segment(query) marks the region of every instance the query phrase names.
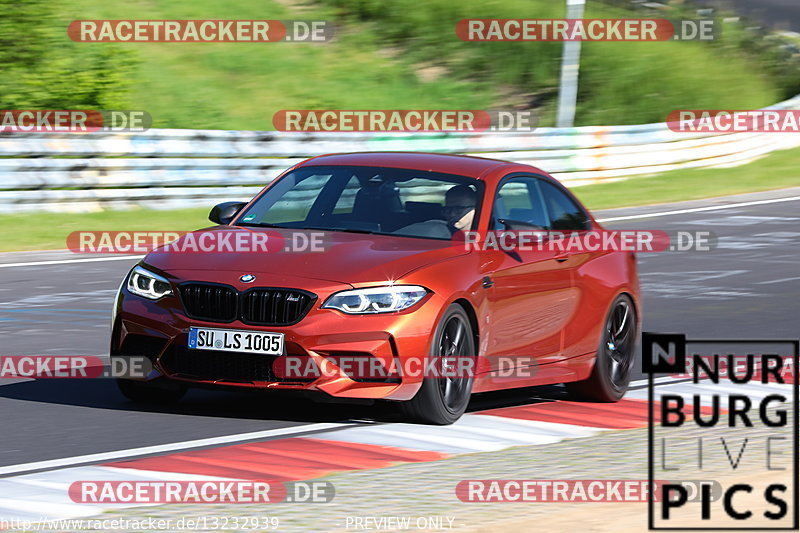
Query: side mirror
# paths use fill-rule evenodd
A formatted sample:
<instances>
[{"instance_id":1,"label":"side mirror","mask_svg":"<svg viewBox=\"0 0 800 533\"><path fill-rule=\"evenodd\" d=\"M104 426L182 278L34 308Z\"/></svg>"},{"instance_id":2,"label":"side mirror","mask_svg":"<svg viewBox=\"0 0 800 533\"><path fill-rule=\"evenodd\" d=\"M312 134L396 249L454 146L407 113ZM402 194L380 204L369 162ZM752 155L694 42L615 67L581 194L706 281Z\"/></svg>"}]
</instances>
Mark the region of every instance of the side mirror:
<instances>
[{"instance_id":1,"label":"side mirror","mask_svg":"<svg viewBox=\"0 0 800 533\"><path fill-rule=\"evenodd\" d=\"M247 206L247 202L223 202L213 207L209 214L209 220L217 224L226 225L230 223L231 221L246 204Z\"/></svg>"}]
</instances>

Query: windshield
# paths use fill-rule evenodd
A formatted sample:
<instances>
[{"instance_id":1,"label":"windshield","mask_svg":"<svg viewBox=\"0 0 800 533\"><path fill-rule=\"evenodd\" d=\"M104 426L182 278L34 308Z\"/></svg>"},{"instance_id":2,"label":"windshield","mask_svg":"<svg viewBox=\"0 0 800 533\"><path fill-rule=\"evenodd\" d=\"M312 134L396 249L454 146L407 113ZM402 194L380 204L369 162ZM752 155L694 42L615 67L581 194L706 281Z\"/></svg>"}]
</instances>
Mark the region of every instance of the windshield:
<instances>
[{"instance_id":1,"label":"windshield","mask_svg":"<svg viewBox=\"0 0 800 533\"><path fill-rule=\"evenodd\" d=\"M299 168L287 174L271 187L248 209L237 219L236 226L273 226L300 229L330 230L436 239L450 239L457 230L471 230L477 221L477 210L482 198L482 183L475 179L454 175L406 169L353 166L311 166Z\"/></svg>"}]
</instances>

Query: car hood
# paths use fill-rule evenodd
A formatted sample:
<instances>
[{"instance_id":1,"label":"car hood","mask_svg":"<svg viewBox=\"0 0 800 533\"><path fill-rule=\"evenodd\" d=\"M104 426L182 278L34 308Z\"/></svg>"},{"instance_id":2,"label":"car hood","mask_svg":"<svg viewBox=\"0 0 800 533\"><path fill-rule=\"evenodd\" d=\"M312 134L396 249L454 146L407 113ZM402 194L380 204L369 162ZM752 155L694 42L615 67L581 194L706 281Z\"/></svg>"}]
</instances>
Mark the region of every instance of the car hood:
<instances>
[{"instance_id":1,"label":"car hood","mask_svg":"<svg viewBox=\"0 0 800 533\"><path fill-rule=\"evenodd\" d=\"M383 235L360 234L335 231L295 230L280 228L250 228L218 226L189 233L167 246L154 250L146 256L145 263L165 272L188 271L214 271L247 274L270 274L329 281L354 285L365 283L397 280L412 271L424 266L468 253L464 244L459 242ZM230 234L228 243L235 245L237 238L249 244L266 237L266 252L263 245L255 251L233 249L222 246L224 233ZM192 251L199 248L203 238L208 242L218 243L213 251ZM310 251L311 243L316 243L317 251Z\"/></svg>"}]
</instances>

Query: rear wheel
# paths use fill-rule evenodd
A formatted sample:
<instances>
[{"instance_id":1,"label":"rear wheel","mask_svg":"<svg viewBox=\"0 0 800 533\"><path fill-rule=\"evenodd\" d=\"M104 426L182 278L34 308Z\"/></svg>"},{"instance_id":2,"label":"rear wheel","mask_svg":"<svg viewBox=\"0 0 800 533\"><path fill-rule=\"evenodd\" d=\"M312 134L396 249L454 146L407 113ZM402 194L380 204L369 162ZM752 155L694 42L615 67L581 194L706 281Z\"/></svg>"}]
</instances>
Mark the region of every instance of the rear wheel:
<instances>
[{"instance_id":1,"label":"rear wheel","mask_svg":"<svg viewBox=\"0 0 800 533\"><path fill-rule=\"evenodd\" d=\"M178 383L161 379L148 382L125 379L117 379L117 384L121 393L130 400L140 403L166 405L178 402L184 395L187 389L185 385Z\"/></svg>"},{"instance_id":2,"label":"rear wheel","mask_svg":"<svg viewBox=\"0 0 800 533\"><path fill-rule=\"evenodd\" d=\"M587 380L565 384L569 393L581 399L603 402L616 402L623 397L628 388L635 355L637 321L633 303L628 295L619 295L611 307L601 336L593 371Z\"/></svg>"},{"instance_id":3,"label":"rear wheel","mask_svg":"<svg viewBox=\"0 0 800 533\"><path fill-rule=\"evenodd\" d=\"M472 390L474 367L472 372L442 372L442 377L426 376L420 389L414 398L401 404L404 415L410 421L430 424L443 425L451 424L460 418L467 408ZM466 312L459 304L452 304L446 311L437 326L429 353L429 358L458 357L475 357L474 335ZM442 363L435 365L436 369L442 369Z\"/></svg>"}]
</instances>

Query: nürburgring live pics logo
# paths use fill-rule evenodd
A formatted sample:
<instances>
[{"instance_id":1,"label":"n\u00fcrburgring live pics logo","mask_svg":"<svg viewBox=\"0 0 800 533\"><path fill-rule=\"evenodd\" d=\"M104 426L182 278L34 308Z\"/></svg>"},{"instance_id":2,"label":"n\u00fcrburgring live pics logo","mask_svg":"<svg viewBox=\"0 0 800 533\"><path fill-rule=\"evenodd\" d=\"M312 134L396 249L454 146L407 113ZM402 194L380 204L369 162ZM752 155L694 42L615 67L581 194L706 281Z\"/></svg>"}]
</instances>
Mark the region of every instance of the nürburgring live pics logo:
<instances>
[{"instance_id":1,"label":"n\u00fcrburgring live pics logo","mask_svg":"<svg viewBox=\"0 0 800 533\"><path fill-rule=\"evenodd\" d=\"M689 340L683 335L642 333L643 369L648 375L649 420L648 455L649 483L653 486L656 479L677 480L657 487L659 494L650 494L648 505L649 530L798 530L798 381L796 377L800 344L797 340ZM682 477L714 479L722 485L722 497L715 502L708 487L701 487L699 498L691 499L677 481ZM669 374L673 376L656 378L655 374Z\"/></svg>"}]
</instances>

